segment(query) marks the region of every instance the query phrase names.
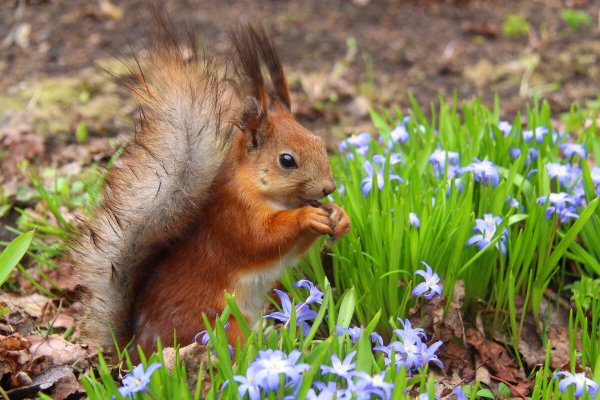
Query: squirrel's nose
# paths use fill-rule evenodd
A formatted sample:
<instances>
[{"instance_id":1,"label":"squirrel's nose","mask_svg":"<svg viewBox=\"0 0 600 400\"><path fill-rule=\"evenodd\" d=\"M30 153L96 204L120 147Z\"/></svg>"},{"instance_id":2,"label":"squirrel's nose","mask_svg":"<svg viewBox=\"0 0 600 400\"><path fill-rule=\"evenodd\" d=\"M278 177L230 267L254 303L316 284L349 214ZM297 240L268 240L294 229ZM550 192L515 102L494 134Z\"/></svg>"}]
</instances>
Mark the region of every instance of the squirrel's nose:
<instances>
[{"instance_id":1,"label":"squirrel's nose","mask_svg":"<svg viewBox=\"0 0 600 400\"><path fill-rule=\"evenodd\" d=\"M329 181L331 182L326 182L323 187L323 193L324 197L325 197L334 192L336 188L336 185L334 181Z\"/></svg>"}]
</instances>

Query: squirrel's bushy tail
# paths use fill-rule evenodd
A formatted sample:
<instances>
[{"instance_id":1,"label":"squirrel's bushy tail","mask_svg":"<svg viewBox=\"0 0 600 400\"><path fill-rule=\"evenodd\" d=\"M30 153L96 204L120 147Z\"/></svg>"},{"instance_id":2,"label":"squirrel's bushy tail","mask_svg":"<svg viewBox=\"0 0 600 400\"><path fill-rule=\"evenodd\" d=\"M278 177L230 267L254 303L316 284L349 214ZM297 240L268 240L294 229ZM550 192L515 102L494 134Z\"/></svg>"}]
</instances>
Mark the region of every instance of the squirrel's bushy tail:
<instances>
[{"instance_id":1,"label":"squirrel's bushy tail","mask_svg":"<svg viewBox=\"0 0 600 400\"><path fill-rule=\"evenodd\" d=\"M183 41L175 34L171 24L163 18L157 18L157 28L160 32L147 60L142 66L136 61L129 66L133 76L127 86L141 106L140 126L107 176L101 202L91 215L81 219L73 238L70 262L81 283L84 335L101 345L111 345L112 338L107 326L112 326L117 339L129 338L128 325L133 299L126 296L134 294L138 275L144 273L143 265L168 243L181 235L198 215L219 167L224 159L233 128L229 121L229 114L237 100L225 66L198 52L195 41L190 36Z\"/></svg>"}]
</instances>

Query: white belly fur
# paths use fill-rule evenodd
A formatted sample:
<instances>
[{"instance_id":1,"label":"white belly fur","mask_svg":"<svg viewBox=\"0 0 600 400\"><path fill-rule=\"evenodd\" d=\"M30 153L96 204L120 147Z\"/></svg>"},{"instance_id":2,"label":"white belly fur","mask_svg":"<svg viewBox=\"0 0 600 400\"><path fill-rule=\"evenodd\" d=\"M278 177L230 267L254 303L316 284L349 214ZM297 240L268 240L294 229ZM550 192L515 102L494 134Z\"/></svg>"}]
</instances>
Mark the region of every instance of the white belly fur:
<instances>
[{"instance_id":1,"label":"white belly fur","mask_svg":"<svg viewBox=\"0 0 600 400\"><path fill-rule=\"evenodd\" d=\"M237 304L241 310L251 323L256 322L263 307L267 294L272 288L275 283L280 277L286 267L292 266L296 264L302 255L295 248L282 257L276 262L270 265L263 265L260 270L246 273L239 277L235 285L235 291Z\"/></svg>"}]
</instances>

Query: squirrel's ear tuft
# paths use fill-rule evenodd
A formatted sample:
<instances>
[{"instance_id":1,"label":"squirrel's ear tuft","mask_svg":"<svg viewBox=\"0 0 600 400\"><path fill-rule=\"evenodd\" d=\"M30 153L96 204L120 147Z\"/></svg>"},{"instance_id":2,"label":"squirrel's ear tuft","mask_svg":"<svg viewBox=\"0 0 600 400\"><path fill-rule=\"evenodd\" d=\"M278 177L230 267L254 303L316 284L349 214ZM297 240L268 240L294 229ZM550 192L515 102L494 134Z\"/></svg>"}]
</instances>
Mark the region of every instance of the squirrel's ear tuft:
<instances>
[{"instance_id":1,"label":"squirrel's ear tuft","mask_svg":"<svg viewBox=\"0 0 600 400\"><path fill-rule=\"evenodd\" d=\"M291 103L288 85L283 68L273 41L269 37L264 28L260 27L256 29L250 29L256 44L260 51L261 59L267 68L273 87L275 96L289 111L291 108Z\"/></svg>"},{"instance_id":2,"label":"squirrel's ear tuft","mask_svg":"<svg viewBox=\"0 0 600 400\"><path fill-rule=\"evenodd\" d=\"M266 114L257 98L248 96L243 102L240 110L232 123L235 125L251 139L251 147L258 147L261 141L260 132L260 127L265 119Z\"/></svg>"}]
</instances>

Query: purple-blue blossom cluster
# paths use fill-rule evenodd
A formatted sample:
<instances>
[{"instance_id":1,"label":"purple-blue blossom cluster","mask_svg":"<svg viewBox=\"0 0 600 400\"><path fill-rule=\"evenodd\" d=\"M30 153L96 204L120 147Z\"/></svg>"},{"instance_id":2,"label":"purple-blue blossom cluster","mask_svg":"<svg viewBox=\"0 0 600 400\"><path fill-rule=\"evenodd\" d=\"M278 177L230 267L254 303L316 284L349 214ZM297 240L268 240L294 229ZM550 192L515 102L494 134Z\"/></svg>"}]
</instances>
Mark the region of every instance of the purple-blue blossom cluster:
<instances>
[{"instance_id":1,"label":"purple-blue blossom cluster","mask_svg":"<svg viewBox=\"0 0 600 400\"><path fill-rule=\"evenodd\" d=\"M385 381L385 371L378 374L372 375L366 373L362 371L355 371L356 363L353 361L356 351L352 351L345 357L343 361L334 353L331 358L331 365L323 365L320 367L323 377L333 375L337 382L330 382L326 384L319 381L313 383L314 387L310 389L307 398L314 399L330 398L329 395L335 395L334 398L341 399L351 399L355 398L364 399L371 399L373 395L381 399L390 399L394 385Z\"/></svg>"},{"instance_id":2,"label":"purple-blue blossom cluster","mask_svg":"<svg viewBox=\"0 0 600 400\"><path fill-rule=\"evenodd\" d=\"M476 219L475 227L473 229L475 235L471 236L467 241L467 247L476 244L479 249L482 249L488 245L493 239L496 234L497 228L502 222L502 217L489 214L484 214L483 219ZM496 243L496 247L504 254L506 253L506 244L509 233L508 228L504 227L501 234L501 239Z\"/></svg>"},{"instance_id":3,"label":"purple-blue blossom cluster","mask_svg":"<svg viewBox=\"0 0 600 400\"><path fill-rule=\"evenodd\" d=\"M386 370L372 375L358 369L355 361L356 349L342 357L334 352L326 364L320 365L321 380L314 381L307 395L308 399L330 398L335 395L336 399L390 399L395 385L387 381ZM238 383L238 394L252 400L267 397L272 393L279 393L283 389L286 393L293 392L290 398L294 397L304 373L309 366L301 362L302 352L294 350L288 354L278 350L260 351L258 356L248 367L245 374L234 376L234 381ZM442 344L441 340L427 345L427 337L423 328L414 328L408 319L398 319L401 327L394 330L394 340L386 346L380 334L374 332L370 334L374 352L383 353L383 361L386 366L394 366L398 371L404 366L409 374L414 374L430 363L443 368L443 364L436 354ZM288 295L281 291L276 290L282 304L282 311L265 316L284 322L287 327L292 315L292 309L296 309L296 322L303 330L310 329L309 321L314 319L314 315L307 319L309 305L323 302L323 293L309 280L300 280L294 286L309 289L309 294L306 300L294 307ZM430 299L435 296L441 297L442 291L439 277L427 263L423 262L426 270L417 270L414 276L421 276L425 280L414 288L413 295ZM356 326L348 327L336 326L336 336L347 335L353 347L365 332L364 328Z\"/></svg>"},{"instance_id":4,"label":"purple-blue blossom cluster","mask_svg":"<svg viewBox=\"0 0 600 400\"><path fill-rule=\"evenodd\" d=\"M557 146L565 160L570 158L570 163L550 161L543 164L549 177L558 183L558 187L572 195L575 200L575 207L585 206L585 192L582 180L582 171L578 164L588 157L588 151L582 143L572 143L565 141L571 136L545 126L533 127L520 131L506 121L500 121L496 127L505 137L520 141L520 147L510 147L508 151L511 158L525 157L525 167L530 168L528 176L538 172L536 168L531 169L540 155L540 150L548 145ZM389 155L376 154L368 156L377 150L372 144L373 139L370 133L364 132L342 141L339 147L340 153L351 159L357 154L363 157L364 178L360 181L363 195L367 196L375 187L381 191L387 182L405 183L404 179L398 174L393 166L403 160L402 154L397 152L398 145L409 141L412 135L426 133L425 126L414 124L409 116L405 116L397 126L393 128L387 141L378 141ZM430 154L429 161L437 178L444 178L454 183L455 187L462 191L461 175L472 174L475 181L483 185L494 188L501 182L501 175L497 165L491 160L475 158L471 163L461 166L460 153L444 148L438 142L437 149ZM600 183L598 167L594 167L592 174L596 194L600 194ZM410 224L416 227L421 223L411 216ZM514 199L511 207L520 200ZM527 211L521 207L520 212Z\"/></svg>"},{"instance_id":5,"label":"purple-blue blossom cluster","mask_svg":"<svg viewBox=\"0 0 600 400\"><path fill-rule=\"evenodd\" d=\"M566 371L561 371L554 374L553 380L559 379L559 390L564 393L571 386L574 388L573 395L578 398L583 396L587 392L593 399L600 389L599 384L587 377L585 373L573 373Z\"/></svg>"},{"instance_id":6,"label":"purple-blue blossom cluster","mask_svg":"<svg viewBox=\"0 0 600 400\"><path fill-rule=\"evenodd\" d=\"M269 350L260 351L258 356L247 369L245 375L238 375L234 376L234 380L238 383L238 394L243 397L247 394L251 400L255 400L263 398L262 392L267 395L271 393L277 393L280 387L280 383L283 379L283 386L287 388L295 389L301 381L302 373L309 368L308 364L298 362L303 353L295 349L288 354L283 353L282 351L269 349Z\"/></svg>"},{"instance_id":7,"label":"purple-blue blossom cluster","mask_svg":"<svg viewBox=\"0 0 600 400\"><path fill-rule=\"evenodd\" d=\"M547 219L551 219L555 215L562 224L573 218L578 218L579 216L576 212L575 203L576 205L576 199L568 193L561 192L559 193L552 193L547 197L539 197L536 201L540 204L546 204L547 206L545 215Z\"/></svg>"},{"instance_id":8,"label":"purple-blue blossom cluster","mask_svg":"<svg viewBox=\"0 0 600 400\"><path fill-rule=\"evenodd\" d=\"M297 326L301 327L305 335L307 334L310 329L309 321L313 321L317 317L317 312L310 309L310 305L315 303L320 304L322 303L323 293L311 282L307 280L300 280L294 284L294 287L303 287L309 289L309 295L305 301L293 307L290 298L286 293L275 288L275 291L281 299L282 312L274 312L263 317L266 318L270 318L278 320L284 323L287 327L292 317L292 308L295 312L295 319Z\"/></svg>"},{"instance_id":9,"label":"purple-blue blossom cluster","mask_svg":"<svg viewBox=\"0 0 600 400\"><path fill-rule=\"evenodd\" d=\"M431 267L423 261L420 262L426 267L426 270L417 270L414 275L419 275L423 277L425 281L420 283L414 288L412 292L413 296L422 296L426 299L431 299L436 295L441 298L442 294L442 288L440 284L440 278L438 274L433 272Z\"/></svg>"},{"instance_id":10,"label":"purple-blue blossom cluster","mask_svg":"<svg viewBox=\"0 0 600 400\"><path fill-rule=\"evenodd\" d=\"M386 178L384 174L386 167L386 158L380 155L375 155L372 160L373 164L369 161L364 161L364 167L367 176L360 182L364 197L368 195L372 189L374 183L376 182L379 190L383 189ZM390 170L387 175L387 180L391 182L395 180L404 183L404 180L398 175L391 172ZM389 165L393 165L400 161L398 156L392 155Z\"/></svg>"},{"instance_id":11,"label":"purple-blue blossom cluster","mask_svg":"<svg viewBox=\"0 0 600 400\"><path fill-rule=\"evenodd\" d=\"M498 171L495 165L491 161L487 160L480 160L476 158L474 162L459 170L461 174L472 172L474 176L475 181L479 182L484 185L490 184L494 187L496 187L500 180L500 176Z\"/></svg>"},{"instance_id":12,"label":"purple-blue blossom cluster","mask_svg":"<svg viewBox=\"0 0 600 400\"><path fill-rule=\"evenodd\" d=\"M147 386L150 382L150 377L156 370L162 366L160 363L154 363L149 365L145 370L142 364L135 366L132 372L127 374L121 381L122 385L118 390L121 396L124 397L135 398L135 393L142 393L147 391Z\"/></svg>"},{"instance_id":13,"label":"purple-blue blossom cluster","mask_svg":"<svg viewBox=\"0 0 600 400\"><path fill-rule=\"evenodd\" d=\"M394 330L396 339L387 345L383 345L381 338L375 340L381 344L374 347L374 350L384 353L385 357L385 363L387 366L394 365L398 371L403 365L409 373L415 372L431 362L443 369L443 364L436 354L443 343L439 341L433 343L429 346L426 344L427 336L422 328L412 328L411 322L407 319L398 319L402 327Z\"/></svg>"},{"instance_id":14,"label":"purple-blue blossom cluster","mask_svg":"<svg viewBox=\"0 0 600 400\"><path fill-rule=\"evenodd\" d=\"M454 179L454 178L458 173L460 162L460 156L458 152L448 151L442 150L438 148L429 156L429 161L433 166L436 177L439 178L446 176L448 180Z\"/></svg>"}]
</instances>

